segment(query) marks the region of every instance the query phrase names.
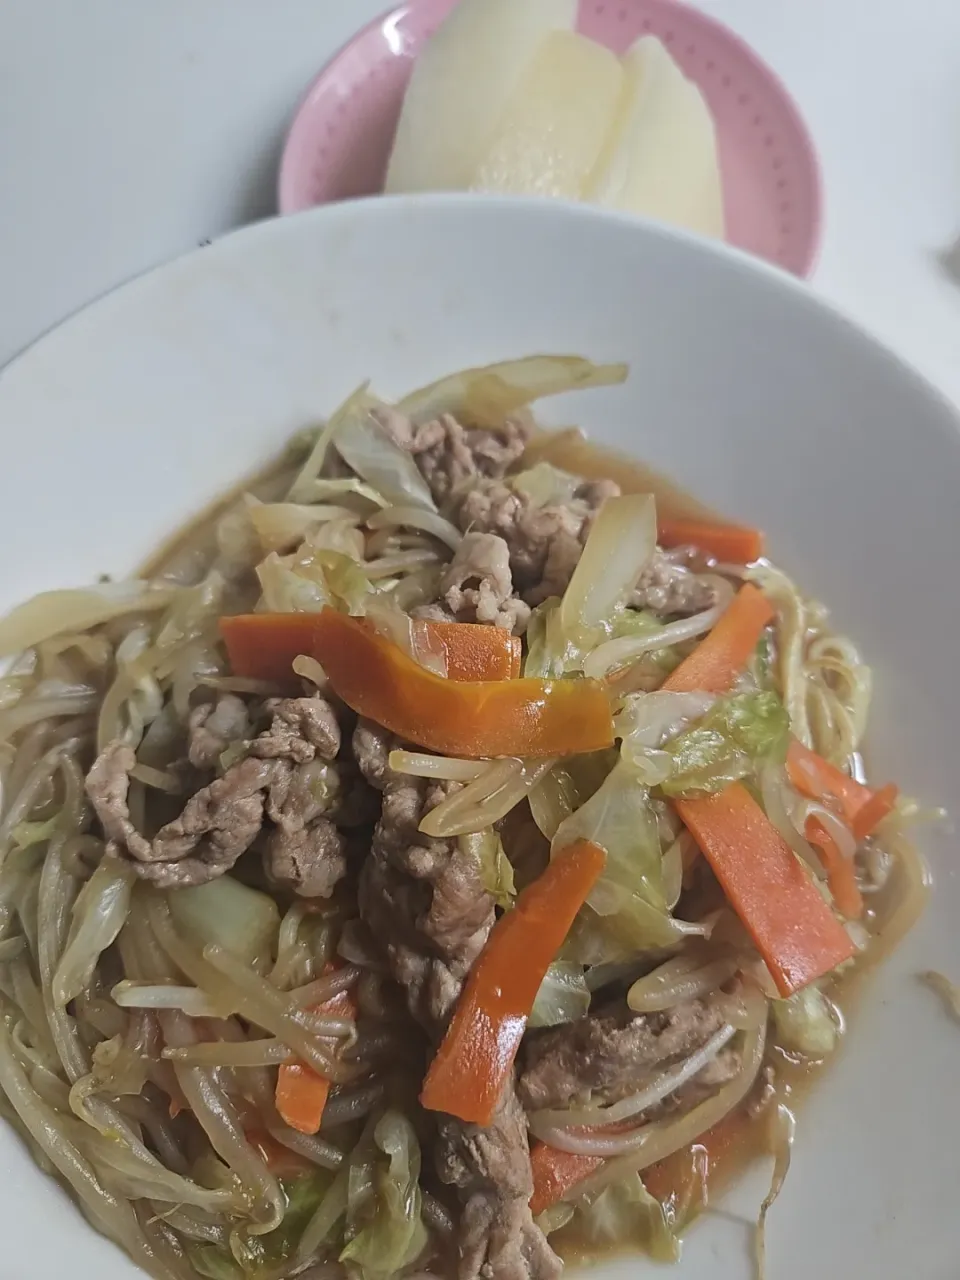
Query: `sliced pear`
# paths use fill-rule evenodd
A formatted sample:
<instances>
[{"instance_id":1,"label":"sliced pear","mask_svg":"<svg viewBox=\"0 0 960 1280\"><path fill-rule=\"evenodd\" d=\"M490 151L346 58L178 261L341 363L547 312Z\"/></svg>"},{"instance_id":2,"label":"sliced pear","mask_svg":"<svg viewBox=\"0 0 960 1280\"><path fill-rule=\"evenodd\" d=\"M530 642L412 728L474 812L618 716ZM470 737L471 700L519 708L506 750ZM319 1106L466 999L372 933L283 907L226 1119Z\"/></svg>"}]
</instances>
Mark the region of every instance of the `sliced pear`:
<instances>
[{"instance_id":1,"label":"sliced pear","mask_svg":"<svg viewBox=\"0 0 960 1280\"><path fill-rule=\"evenodd\" d=\"M490 149L475 173L471 186L477 190L572 198L580 197L615 119L623 80L621 64L611 51L573 32L557 31L545 38L505 111Z\"/></svg>"},{"instance_id":2,"label":"sliced pear","mask_svg":"<svg viewBox=\"0 0 960 1280\"><path fill-rule=\"evenodd\" d=\"M625 85L618 118L599 161L587 185L585 198L607 206L659 219L703 234L724 237L723 202L714 122L699 88L686 78L660 41L649 35L634 44L623 59Z\"/></svg>"},{"instance_id":3,"label":"sliced pear","mask_svg":"<svg viewBox=\"0 0 960 1280\"><path fill-rule=\"evenodd\" d=\"M494 134L500 117L544 38L555 30L572 30L576 16L576 0L461 0L418 56L404 100L385 183L386 192L456 189L467 187Z\"/></svg>"}]
</instances>

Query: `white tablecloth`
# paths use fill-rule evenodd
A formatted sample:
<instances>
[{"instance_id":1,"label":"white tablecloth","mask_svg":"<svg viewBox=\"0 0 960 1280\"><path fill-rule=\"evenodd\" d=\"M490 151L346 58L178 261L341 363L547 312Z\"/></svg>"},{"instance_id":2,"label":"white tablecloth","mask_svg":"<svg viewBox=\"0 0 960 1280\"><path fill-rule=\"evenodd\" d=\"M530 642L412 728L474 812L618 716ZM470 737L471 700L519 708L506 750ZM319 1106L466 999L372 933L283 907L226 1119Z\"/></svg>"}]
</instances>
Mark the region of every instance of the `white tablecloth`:
<instances>
[{"instance_id":1,"label":"white tablecloth","mask_svg":"<svg viewBox=\"0 0 960 1280\"><path fill-rule=\"evenodd\" d=\"M117 283L234 226L273 212L277 157L286 125L307 82L332 52L385 5L386 0L0 0L0 364L73 310ZM960 3L956 0L923 0L912 7L892 0L702 0L703 6L751 41L783 77L805 112L823 160L827 209L825 243L814 286L903 353L960 404L960 287L946 275L938 256L960 234Z\"/></svg>"}]
</instances>

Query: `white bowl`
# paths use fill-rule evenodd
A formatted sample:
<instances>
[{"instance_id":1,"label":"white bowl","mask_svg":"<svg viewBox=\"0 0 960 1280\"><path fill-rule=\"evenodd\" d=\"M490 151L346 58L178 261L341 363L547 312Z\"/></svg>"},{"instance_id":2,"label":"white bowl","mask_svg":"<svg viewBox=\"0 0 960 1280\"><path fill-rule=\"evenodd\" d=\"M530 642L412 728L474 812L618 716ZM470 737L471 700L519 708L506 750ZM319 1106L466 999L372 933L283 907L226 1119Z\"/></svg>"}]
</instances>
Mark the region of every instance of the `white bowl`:
<instances>
[{"instance_id":1,"label":"white bowl","mask_svg":"<svg viewBox=\"0 0 960 1280\"><path fill-rule=\"evenodd\" d=\"M37 590L128 570L170 529L276 449L287 435L321 416L365 377L390 396L458 367L539 351L568 351L632 364L628 385L549 405L549 419L581 424L642 456L722 511L768 529L772 555L833 609L838 624L860 642L877 675L870 752L875 770L931 804L952 804L957 793L960 684L957 675L960 440L955 412L904 365L790 278L736 253L662 229L578 207L457 197L423 197L333 206L245 230L140 280L77 316L0 374L0 538L6 549L2 605ZM777 1279L953 1280L960 1264L960 1111L956 1099L960 1035L915 974L932 967L960 977L960 885L948 841L923 833L937 885L927 917L868 989L843 1052L801 1114L794 1169L768 1224L768 1275ZM4 1130L0 1134L0 1278L123 1280L136 1274L128 1262L93 1233ZM739 1280L749 1273L744 1221L721 1214L693 1229L676 1275L687 1280ZM726 1207L752 1220L766 1182L754 1175L733 1192ZM635 1275L638 1262L606 1263L598 1276Z\"/></svg>"}]
</instances>

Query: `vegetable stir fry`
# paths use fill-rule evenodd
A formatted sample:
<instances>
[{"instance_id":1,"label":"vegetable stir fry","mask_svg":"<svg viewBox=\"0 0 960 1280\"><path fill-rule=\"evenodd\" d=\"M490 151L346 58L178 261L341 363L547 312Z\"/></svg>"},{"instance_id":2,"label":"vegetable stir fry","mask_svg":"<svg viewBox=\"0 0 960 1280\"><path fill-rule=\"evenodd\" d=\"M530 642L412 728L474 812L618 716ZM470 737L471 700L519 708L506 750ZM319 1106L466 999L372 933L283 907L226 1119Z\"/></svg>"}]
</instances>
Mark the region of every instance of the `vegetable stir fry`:
<instances>
[{"instance_id":1,"label":"vegetable stir fry","mask_svg":"<svg viewBox=\"0 0 960 1280\"><path fill-rule=\"evenodd\" d=\"M759 530L705 516L641 466L586 443L579 431L543 432L528 407L541 396L621 382L627 370L566 356L539 356L453 374L390 405L364 385L245 494L231 498L134 580L42 594L0 621L0 652L13 660L0 684L0 1109L90 1220L158 1280L384 1280L390 1276L552 1280L564 1259L630 1246L676 1260L682 1231L750 1153L775 1150L775 1180L758 1216L758 1238L789 1166L791 1080L832 1056L843 1032L844 978L890 949L923 907L925 874L902 830L909 808L891 782L866 782L861 754L871 677L857 650L769 559Z\"/></svg>"}]
</instances>

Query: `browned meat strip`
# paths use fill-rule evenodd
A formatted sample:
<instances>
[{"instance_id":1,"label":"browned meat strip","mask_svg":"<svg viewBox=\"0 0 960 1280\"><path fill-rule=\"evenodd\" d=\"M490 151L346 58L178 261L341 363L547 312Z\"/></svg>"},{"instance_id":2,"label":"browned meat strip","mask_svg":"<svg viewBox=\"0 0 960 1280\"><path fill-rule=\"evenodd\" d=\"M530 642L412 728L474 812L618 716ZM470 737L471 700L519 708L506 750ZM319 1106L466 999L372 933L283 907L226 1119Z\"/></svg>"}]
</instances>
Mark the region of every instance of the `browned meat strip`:
<instances>
[{"instance_id":1,"label":"browned meat strip","mask_svg":"<svg viewBox=\"0 0 960 1280\"><path fill-rule=\"evenodd\" d=\"M642 574L629 601L631 606L667 615L688 616L713 607L718 598L718 591L714 584L693 573L674 556L658 548Z\"/></svg>"},{"instance_id":2,"label":"browned meat strip","mask_svg":"<svg viewBox=\"0 0 960 1280\"><path fill-rule=\"evenodd\" d=\"M438 1167L441 1179L458 1187L464 1200L460 1239L459 1278L465 1280L491 1276L501 1280L550 1280L559 1275L563 1267L532 1218L528 1202L533 1189L526 1121L511 1079L504 1093L490 1127L481 1127L447 1119L440 1122Z\"/></svg>"},{"instance_id":3,"label":"browned meat strip","mask_svg":"<svg viewBox=\"0 0 960 1280\"><path fill-rule=\"evenodd\" d=\"M394 441L412 453L438 504L443 504L455 493L479 478L501 477L522 455L529 437L529 425L520 418L508 419L500 430L467 429L449 414L419 426L414 426L406 416L391 407L376 411L379 421Z\"/></svg>"},{"instance_id":4,"label":"browned meat strip","mask_svg":"<svg viewBox=\"0 0 960 1280\"><path fill-rule=\"evenodd\" d=\"M131 819L127 801L131 772L137 763L133 749L119 740L109 745L93 764L86 781L87 792L106 835L118 854L127 851L139 875L166 888L203 883L230 869L259 833L263 819L264 795L281 764L251 757L239 762L219 778L190 797L180 816L164 826L151 842L137 831Z\"/></svg>"},{"instance_id":5,"label":"browned meat strip","mask_svg":"<svg viewBox=\"0 0 960 1280\"><path fill-rule=\"evenodd\" d=\"M524 632L530 613L530 607L513 593L509 548L504 540L495 534L467 532L441 580L440 589L444 602L458 621L492 624L518 634Z\"/></svg>"},{"instance_id":6,"label":"browned meat strip","mask_svg":"<svg viewBox=\"0 0 960 1280\"><path fill-rule=\"evenodd\" d=\"M526 1109L562 1108L594 1098L610 1102L635 1092L651 1074L681 1061L701 1047L724 1024L721 1012L711 1003L696 998L660 1013L637 1015L626 1009L584 1017L571 1024L534 1033L525 1042L524 1064L518 1084L519 1097ZM715 1071L707 1080L718 1079Z\"/></svg>"},{"instance_id":7,"label":"browned meat strip","mask_svg":"<svg viewBox=\"0 0 960 1280\"><path fill-rule=\"evenodd\" d=\"M136 829L127 806L131 772L137 763L133 749L121 741L112 742L94 763L86 779L86 789L107 838L120 853L127 852L140 876L166 887L203 883L229 870L256 839L267 815L273 824L266 843L267 869L275 883L308 896L327 895L345 871L342 840L325 815L335 809L338 797L337 773L329 761L339 748L339 730L329 705L321 698L284 699L271 704L272 726L250 743L249 754L190 797L179 816L161 828L151 841ZM197 746L196 758L207 761L217 731L208 729L218 711L196 721L196 734L207 734ZM219 728L231 717L225 712Z\"/></svg>"},{"instance_id":8,"label":"browned meat strip","mask_svg":"<svg viewBox=\"0 0 960 1280\"><path fill-rule=\"evenodd\" d=\"M208 703L194 708L189 717L188 732L188 760L193 767L202 771L216 769L223 752L232 744L250 738L252 731L247 706L241 698L231 694L220 695L216 703Z\"/></svg>"},{"instance_id":9,"label":"browned meat strip","mask_svg":"<svg viewBox=\"0 0 960 1280\"><path fill-rule=\"evenodd\" d=\"M494 920L493 898L483 889L476 861L460 849L458 841L432 839L419 832L420 819L446 795L451 784L440 786L421 779L394 774L386 763L392 743L389 733L361 720L354 734L354 751L365 779L383 792L381 814L361 879L361 915L385 948L392 966L403 969L403 980L416 1015L432 1030L440 1019L424 1015L421 988L433 971L428 960L439 959L459 985L482 947ZM414 981L410 953L423 959L422 980Z\"/></svg>"},{"instance_id":10,"label":"browned meat strip","mask_svg":"<svg viewBox=\"0 0 960 1280\"><path fill-rule=\"evenodd\" d=\"M321 760L313 760L296 766L278 777L268 791L266 810L275 827L268 837L264 850L264 866L269 881L274 887L290 889L302 897L327 897L346 870L345 841L326 815L338 810L340 795L339 776L334 766Z\"/></svg>"},{"instance_id":11,"label":"browned meat strip","mask_svg":"<svg viewBox=\"0 0 960 1280\"><path fill-rule=\"evenodd\" d=\"M299 896L308 898L329 897L335 886L346 872L345 840L330 819L318 817L309 826L291 831L275 830L269 835L264 851L264 865L268 880L274 888L290 889Z\"/></svg>"},{"instance_id":12,"label":"browned meat strip","mask_svg":"<svg viewBox=\"0 0 960 1280\"><path fill-rule=\"evenodd\" d=\"M507 484L495 480L476 483L456 505L455 518L461 529L498 534L507 542L514 582L525 600L533 606L553 595L562 595L577 564L594 517L605 498L620 493L614 482L586 482L578 488L569 504L536 506L526 494L520 494Z\"/></svg>"},{"instance_id":13,"label":"browned meat strip","mask_svg":"<svg viewBox=\"0 0 960 1280\"><path fill-rule=\"evenodd\" d=\"M422 780L396 775L389 768L390 735L362 720L353 735L354 752L365 778L383 791L383 807L370 855L361 871L360 904L362 918L384 949L393 977L405 988L410 1011L434 1041L441 1036L470 967L485 942L494 921L493 901L481 884L478 867L455 840L431 840L417 830L423 814L440 801L446 790ZM441 1179L458 1187L464 1205L460 1228L458 1273L461 1280L553 1280L562 1267L529 1213L532 1180L526 1122L511 1079L492 1125L484 1128L441 1117L438 1162Z\"/></svg>"},{"instance_id":14,"label":"browned meat strip","mask_svg":"<svg viewBox=\"0 0 960 1280\"><path fill-rule=\"evenodd\" d=\"M317 696L270 700L265 709L273 715L270 728L259 736L251 747L251 753L264 758L285 758L301 763L312 760L317 755L326 760L334 760L340 748L340 729L330 704L323 698Z\"/></svg>"}]
</instances>

